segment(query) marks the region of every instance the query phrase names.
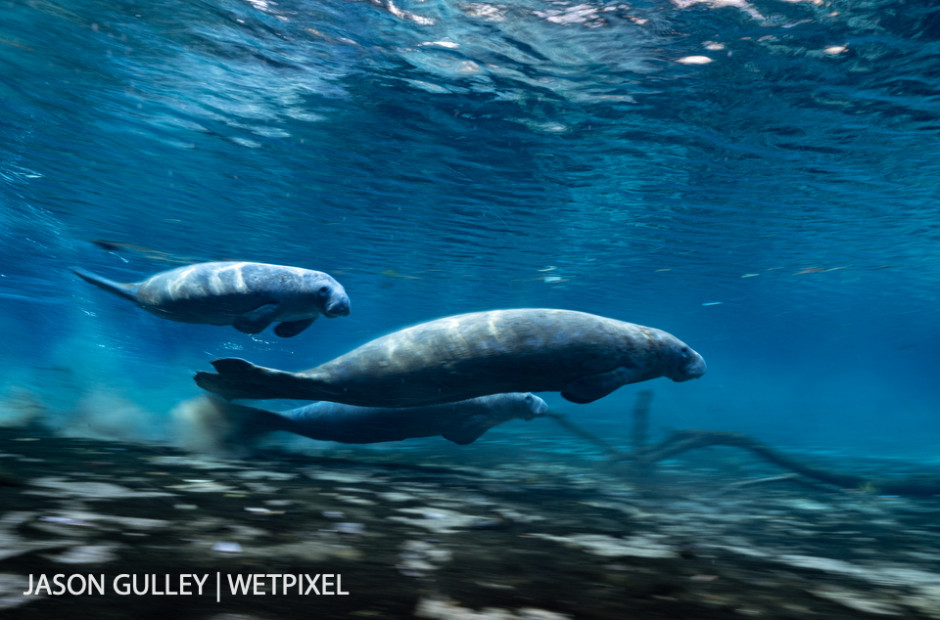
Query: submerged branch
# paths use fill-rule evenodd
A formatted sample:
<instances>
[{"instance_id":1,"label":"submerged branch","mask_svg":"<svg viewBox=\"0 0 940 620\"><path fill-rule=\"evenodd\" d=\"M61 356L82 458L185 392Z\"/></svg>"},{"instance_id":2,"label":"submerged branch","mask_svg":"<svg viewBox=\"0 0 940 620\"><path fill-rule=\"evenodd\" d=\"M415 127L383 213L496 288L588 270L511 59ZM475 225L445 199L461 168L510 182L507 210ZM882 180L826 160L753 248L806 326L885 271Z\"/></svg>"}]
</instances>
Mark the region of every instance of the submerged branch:
<instances>
[{"instance_id":1,"label":"submerged branch","mask_svg":"<svg viewBox=\"0 0 940 620\"><path fill-rule=\"evenodd\" d=\"M775 450L755 439L743 434L729 432L694 430L674 431L669 437L655 445L647 445L647 433L650 403L653 393L647 390L639 393L633 414L632 452L623 452L604 439L584 429L560 413L548 412L544 417L550 417L569 432L595 445L613 461L630 462L639 478L647 476L655 463L672 458L687 451L714 446L734 447L746 450L782 468L796 473L765 479L779 480L798 475L841 488L861 490L880 494L925 497L940 495L940 476L899 479L884 478L880 479L842 473L811 466Z\"/></svg>"},{"instance_id":2,"label":"submerged branch","mask_svg":"<svg viewBox=\"0 0 940 620\"><path fill-rule=\"evenodd\" d=\"M625 458L626 454L618 450L612 445L606 441L572 422L564 414L553 412L548 412L543 415L552 419L569 432L597 446L611 458Z\"/></svg>"},{"instance_id":3,"label":"submerged branch","mask_svg":"<svg viewBox=\"0 0 940 620\"><path fill-rule=\"evenodd\" d=\"M889 495L924 496L940 495L940 476L929 478L889 479L875 479L867 477L835 472L808 465L770 448L757 440L742 434L716 431L682 430L674 433L659 444L648 449L641 455L632 455L628 457L650 464L671 458L687 451L713 446L728 446L747 450L782 468L790 470L800 475L843 488L857 489Z\"/></svg>"}]
</instances>

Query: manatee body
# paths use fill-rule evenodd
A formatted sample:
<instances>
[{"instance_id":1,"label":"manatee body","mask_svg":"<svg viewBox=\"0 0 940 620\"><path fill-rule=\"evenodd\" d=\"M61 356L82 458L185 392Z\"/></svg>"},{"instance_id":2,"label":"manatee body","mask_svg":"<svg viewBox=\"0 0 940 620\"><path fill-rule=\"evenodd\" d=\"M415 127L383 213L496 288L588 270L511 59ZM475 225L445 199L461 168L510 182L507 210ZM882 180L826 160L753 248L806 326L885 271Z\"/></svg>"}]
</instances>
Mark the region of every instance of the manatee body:
<instances>
[{"instance_id":1,"label":"manatee body","mask_svg":"<svg viewBox=\"0 0 940 620\"><path fill-rule=\"evenodd\" d=\"M418 407L392 408L360 407L330 402L319 402L284 412L278 412L215 401L216 406L231 426L227 439L229 443L249 443L260 435L275 431L285 431L318 440L357 444L399 441L411 438L441 436L457 444L464 445L472 443L492 427L516 418L528 420L544 415L549 409L542 399L530 393L510 393L493 395L455 402Z\"/></svg>"},{"instance_id":2,"label":"manatee body","mask_svg":"<svg viewBox=\"0 0 940 620\"><path fill-rule=\"evenodd\" d=\"M160 317L181 322L229 325L244 333L258 333L274 322L279 323L274 332L281 337L295 336L305 329L321 314L330 318L347 315L350 310L350 303L344 288L327 273L294 267L250 262L208 262L196 264L159 273L139 283L120 283L109 280L79 268L73 268L74 272L85 280L105 290L133 301L146 310Z\"/></svg>"},{"instance_id":3,"label":"manatee body","mask_svg":"<svg viewBox=\"0 0 940 620\"><path fill-rule=\"evenodd\" d=\"M549 309L508 309L457 315L416 325L373 340L333 360L303 372L293 373L260 367L239 359L218 359L212 363L218 373L197 372L195 380L203 388L229 398L274 398L324 400L362 406L406 407L456 401L491 394L514 392L559 391L569 402L588 403L605 396L621 386L663 376L680 382L704 375L705 363L700 355L672 335L660 330L576 311Z\"/></svg>"}]
</instances>

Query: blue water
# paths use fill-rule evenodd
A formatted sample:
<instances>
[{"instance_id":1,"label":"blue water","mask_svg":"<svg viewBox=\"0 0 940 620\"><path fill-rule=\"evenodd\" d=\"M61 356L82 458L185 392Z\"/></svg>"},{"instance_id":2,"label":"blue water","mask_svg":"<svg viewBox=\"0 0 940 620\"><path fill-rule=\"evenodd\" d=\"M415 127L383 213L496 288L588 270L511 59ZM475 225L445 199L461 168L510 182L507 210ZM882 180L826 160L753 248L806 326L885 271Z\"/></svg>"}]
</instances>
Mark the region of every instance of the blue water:
<instances>
[{"instance_id":1,"label":"blue water","mask_svg":"<svg viewBox=\"0 0 940 620\"><path fill-rule=\"evenodd\" d=\"M291 370L309 368L376 336L424 320L472 310L534 306L582 310L668 330L692 345L709 363L708 375L691 383L654 382L653 429L696 428L747 432L778 446L933 458L940 434L938 283L940 279L940 10L928 3L732 1L538 2L218 0L182 1L11 0L0 5L0 390L29 389L61 429L80 427L96 412L109 411L105 429L134 440L166 441L169 413L177 403L201 393L190 377L216 357L237 356ZM128 282L189 262L222 258L281 263L328 271L344 284L353 302L350 317L320 321L293 340L162 320L77 280L66 268L75 265ZM636 387L627 387L594 404L575 407L550 394L550 404L593 428L626 438ZM103 250L94 239L127 245Z\"/></svg>"}]
</instances>

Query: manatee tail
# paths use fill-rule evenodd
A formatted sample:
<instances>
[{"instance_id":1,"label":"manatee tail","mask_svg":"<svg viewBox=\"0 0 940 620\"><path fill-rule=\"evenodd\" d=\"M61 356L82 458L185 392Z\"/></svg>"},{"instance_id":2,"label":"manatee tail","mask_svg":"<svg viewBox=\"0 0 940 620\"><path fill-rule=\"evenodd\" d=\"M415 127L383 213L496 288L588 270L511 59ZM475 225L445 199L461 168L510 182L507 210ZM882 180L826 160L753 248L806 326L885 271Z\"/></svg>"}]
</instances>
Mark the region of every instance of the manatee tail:
<instances>
[{"instance_id":1,"label":"manatee tail","mask_svg":"<svg viewBox=\"0 0 940 620\"><path fill-rule=\"evenodd\" d=\"M182 402L173 410L172 415L177 444L184 449L192 452L229 455L243 455L251 451L256 445L259 439L271 431L283 430L284 418L275 412L228 403L217 397L204 395Z\"/></svg>"},{"instance_id":2,"label":"manatee tail","mask_svg":"<svg viewBox=\"0 0 940 620\"><path fill-rule=\"evenodd\" d=\"M242 398L251 399L271 399L332 400L324 389L319 388L315 379L304 375L260 367L238 358L224 358L212 361L217 373L197 372L194 378L196 383L204 389L230 400Z\"/></svg>"},{"instance_id":3,"label":"manatee tail","mask_svg":"<svg viewBox=\"0 0 940 620\"><path fill-rule=\"evenodd\" d=\"M77 275L86 281L100 288L119 296L136 302L139 285L135 284L118 283L102 277L81 268L73 267L70 269Z\"/></svg>"}]
</instances>

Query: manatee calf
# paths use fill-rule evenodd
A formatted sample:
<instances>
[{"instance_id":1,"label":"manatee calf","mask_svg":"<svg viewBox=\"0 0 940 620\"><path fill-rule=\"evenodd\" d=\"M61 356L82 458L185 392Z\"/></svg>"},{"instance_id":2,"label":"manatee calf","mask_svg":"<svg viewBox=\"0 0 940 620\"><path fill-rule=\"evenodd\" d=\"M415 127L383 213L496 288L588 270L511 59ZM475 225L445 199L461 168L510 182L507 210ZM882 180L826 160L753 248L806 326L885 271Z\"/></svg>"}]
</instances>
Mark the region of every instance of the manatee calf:
<instances>
[{"instance_id":1,"label":"manatee calf","mask_svg":"<svg viewBox=\"0 0 940 620\"><path fill-rule=\"evenodd\" d=\"M109 280L79 268L71 269L81 278L103 289L132 301L157 316L176 321L217 325L232 325L239 331L252 334L260 332L273 322L279 322L274 331L280 337L295 336L311 325L320 314L330 318L349 314L350 303L344 288L327 273L294 267L248 262L208 262L196 264L159 273L139 283L120 283Z\"/></svg>"},{"instance_id":2,"label":"manatee calf","mask_svg":"<svg viewBox=\"0 0 940 620\"><path fill-rule=\"evenodd\" d=\"M188 402L188 414L202 419L189 421L191 432L213 435L213 437L183 438L191 444L236 449L251 445L262 436L272 431L285 431L317 440L359 444L399 441L411 438L441 436L461 446L472 443L492 427L516 418L528 420L545 415L549 408L542 399L530 393L494 394L456 402L419 407L391 408L360 407L329 402L319 402L284 412L276 412L228 403L216 397L205 397Z\"/></svg>"},{"instance_id":3,"label":"manatee calf","mask_svg":"<svg viewBox=\"0 0 940 620\"><path fill-rule=\"evenodd\" d=\"M677 338L663 331L581 312L552 309L511 309L472 313L443 318L413 326L373 340L333 360L303 372L294 373L259 367L241 359L220 359L212 362L218 373L198 372L194 378L199 386L228 398L273 398L325 400L363 406L404 407L456 401L495 393L560 391L563 397L575 403L588 403L605 396L621 386L663 376L679 382L702 376L707 368L701 356Z\"/></svg>"}]
</instances>

